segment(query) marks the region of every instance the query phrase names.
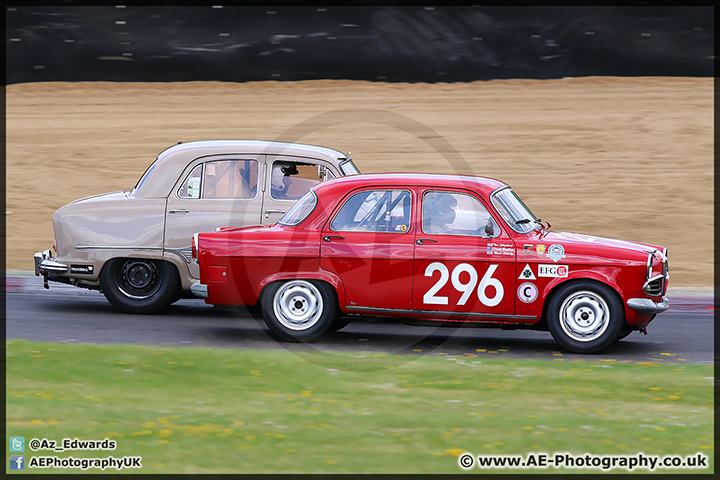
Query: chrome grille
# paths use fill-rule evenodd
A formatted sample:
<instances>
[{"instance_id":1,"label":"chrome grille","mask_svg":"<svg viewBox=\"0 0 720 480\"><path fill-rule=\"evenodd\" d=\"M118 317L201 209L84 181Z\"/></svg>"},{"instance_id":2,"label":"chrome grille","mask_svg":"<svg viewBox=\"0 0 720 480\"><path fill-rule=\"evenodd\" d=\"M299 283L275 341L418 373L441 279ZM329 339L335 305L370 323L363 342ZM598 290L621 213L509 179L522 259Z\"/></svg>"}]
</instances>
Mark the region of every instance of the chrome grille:
<instances>
[{"instance_id":1,"label":"chrome grille","mask_svg":"<svg viewBox=\"0 0 720 480\"><path fill-rule=\"evenodd\" d=\"M643 287L644 292L648 295L653 296L658 296L664 294L665 280L665 275L658 275L647 281Z\"/></svg>"}]
</instances>

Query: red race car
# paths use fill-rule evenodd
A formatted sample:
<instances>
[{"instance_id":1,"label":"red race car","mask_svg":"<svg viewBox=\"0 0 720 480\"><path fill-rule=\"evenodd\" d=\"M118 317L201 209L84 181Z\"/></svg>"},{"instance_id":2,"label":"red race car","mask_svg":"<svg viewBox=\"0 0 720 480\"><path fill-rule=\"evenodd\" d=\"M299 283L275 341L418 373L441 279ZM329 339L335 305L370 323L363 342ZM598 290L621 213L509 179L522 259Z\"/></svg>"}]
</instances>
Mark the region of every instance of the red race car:
<instances>
[{"instance_id":1,"label":"red race car","mask_svg":"<svg viewBox=\"0 0 720 480\"><path fill-rule=\"evenodd\" d=\"M200 267L200 282L192 285L192 291L211 305L260 305L267 325L276 336L286 340L313 341L327 331L340 329L354 316L386 316L425 320L444 325L473 322L502 327L549 330L558 343L571 352L595 353L635 330L644 331L652 319L670 306L666 296L669 274L666 247L553 231L530 211L508 184L484 177L416 174L353 175L317 185L274 225L222 229L215 232L194 234L193 257Z\"/></svg>"}]
</instances>

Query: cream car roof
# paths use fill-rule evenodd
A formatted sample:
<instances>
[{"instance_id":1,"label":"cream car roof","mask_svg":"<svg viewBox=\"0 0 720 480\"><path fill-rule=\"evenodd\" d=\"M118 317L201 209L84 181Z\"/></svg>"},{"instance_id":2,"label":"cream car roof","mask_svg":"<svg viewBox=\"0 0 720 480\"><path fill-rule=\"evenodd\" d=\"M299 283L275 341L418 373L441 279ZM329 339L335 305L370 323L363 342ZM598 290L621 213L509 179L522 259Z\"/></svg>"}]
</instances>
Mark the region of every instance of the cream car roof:
<instances>
[{"instance_id":1,"label":"cream car roof","mask_svg":"<svg viewBox=\"0 0 720 480\"><path fill-rule=\"evenodd\" d=\"M180 175L190 162L201 157L219 155L276 155L315 158L328 161L334 165L338 166L338 159L345 159L346 155L336 150L325 147L311 145L279 142L248 140L208 140L180 143L170 147L160 153L151 167L145 174L143 182L134 189L133 196L140 198L154 198L167 196Z\"/></svg>"}]
</instances>

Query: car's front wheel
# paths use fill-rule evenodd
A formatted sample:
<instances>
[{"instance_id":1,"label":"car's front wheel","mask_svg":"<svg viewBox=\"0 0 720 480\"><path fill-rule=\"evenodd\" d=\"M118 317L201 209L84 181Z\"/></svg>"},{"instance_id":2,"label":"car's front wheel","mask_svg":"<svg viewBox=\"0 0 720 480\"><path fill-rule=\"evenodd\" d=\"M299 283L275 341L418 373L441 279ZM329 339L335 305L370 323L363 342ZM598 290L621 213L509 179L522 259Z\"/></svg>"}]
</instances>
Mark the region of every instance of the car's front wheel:
<instances>
[{"instance_id":1,"label":"car's front wheel","mask_svg":"<svg viewBox=\"0 0 720 480\"><path fill-rule=\"evenodd\" d=\"M613 290L606 286L599 283L588 281L571 282L561 287L553 297L548 306L547 315L548 327L556 342L571 352L580 353L596 353L616 341L624 321L624 313L621 304Z\"/></svg>"},{"instance_id":2,"label":"car's front wheel","mask_svg":"<svg viewBox=\"0 0 720 480\"><path fill-rule=\"evenodd\" d=\"M268 327L274 334L284 340L305 342L309 342L318 338L332 326L337 313L337 299L334 289L324 282L319 282L299 279L269 284L264 289L261 302L263 316Z\"/></svg>"},{"instance_id":3,"label":"car's front wheel","mask_svg":"<svg viewBox=\"0 0 720 480\"><path fill-rule=\"evenodd\" d=\"M100 284L105 297L115 308L124 313L146 314L155 313L170 304L175 298L179 283L179 276L175 267L168 262L145 259L122 258L109 260L104 266L100 275Z\"/></svg>"}]
</instances>

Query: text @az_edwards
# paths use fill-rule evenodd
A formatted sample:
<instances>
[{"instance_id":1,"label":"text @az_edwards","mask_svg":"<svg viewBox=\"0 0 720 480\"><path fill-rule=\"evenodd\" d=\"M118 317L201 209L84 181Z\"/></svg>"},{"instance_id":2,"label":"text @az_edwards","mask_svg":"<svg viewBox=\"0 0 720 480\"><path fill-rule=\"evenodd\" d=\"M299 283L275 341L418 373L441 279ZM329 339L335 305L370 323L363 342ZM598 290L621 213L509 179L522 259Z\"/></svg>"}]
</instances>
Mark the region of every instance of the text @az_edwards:
<instances>
[{"instance_id":1,"label":"text @az_edwards","mask_svg":"<svg viewBox=\"0 0 720 480\"><path fill-rule=\"evenodd\" d=\"M28 445L32 451L40 451L47 450L59 452L74 450L116 450L117 441L106 438L102 440L81 440L77 438L64 438L59 442L45 438L41 439L33 438Z\"/></svg>"},{"instance_id":2,"label":"text @az_edwards","mask_svg":"<svg viewBox=\"0 0 720 480\"><path fill-rule=\"evenodd\" d=\"M594 455L590 454L576 455L568 453L557 453L553 454L541 453L531 453L525 456L521 455L485 455L475 456L467 452L460 455L458 459L459 466L466 470L476 466L481 469L492 468L506 468L510 469L525 468L570 468L591 469L607 471L616 469L630 471L637 469L645 469L651 471L658 469L674 469L679 468L708 469L708 457L700 453L688 456L670 455L665 456L647 455L640 453L633 455Z\"/></svg>"}]
</instances>

